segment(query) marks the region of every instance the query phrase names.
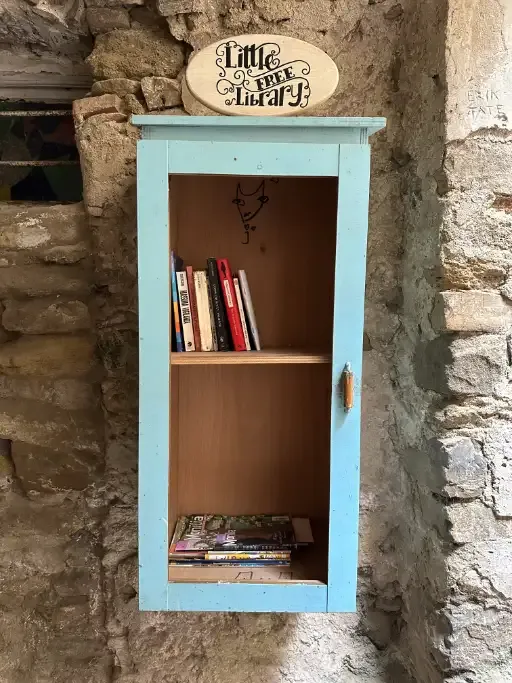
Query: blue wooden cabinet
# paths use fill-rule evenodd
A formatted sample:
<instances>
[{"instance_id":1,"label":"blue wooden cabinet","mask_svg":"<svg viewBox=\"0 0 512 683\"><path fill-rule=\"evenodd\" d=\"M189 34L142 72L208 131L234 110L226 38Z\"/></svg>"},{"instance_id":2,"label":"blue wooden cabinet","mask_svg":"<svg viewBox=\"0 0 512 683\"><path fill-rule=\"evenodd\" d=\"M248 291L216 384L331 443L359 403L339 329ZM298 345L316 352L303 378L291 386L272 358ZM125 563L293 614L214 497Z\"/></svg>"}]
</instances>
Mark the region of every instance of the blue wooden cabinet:
<instances>
[{"instance_id":1,"label":"blue wooden cabinet","mask_svg":"<svg viewBox=\"0 0 512 683\"><path fill-rule=\"evenodd\" d=\"M143 129L137 152L140 354L139 583L141 610L307 612L350 612L355 610L357 569L361 370L370 156L368 136L386 125L381 118L287 118L136 116L132 121ZM250 572L224 578L196 568L168 567L168 542L178 514L213 513L229 514L283 513L311 517L316 544L304 551L293 567L275 580L261 581ZM170 249L175 249L191 267L205 269L206 257L228 257L233 268L247 271L262 341L262 352L173 353L171 348ZM355 377L354 405L348 411L344 404L342 377L348 362Z\"/></svg>"}]
</instances>

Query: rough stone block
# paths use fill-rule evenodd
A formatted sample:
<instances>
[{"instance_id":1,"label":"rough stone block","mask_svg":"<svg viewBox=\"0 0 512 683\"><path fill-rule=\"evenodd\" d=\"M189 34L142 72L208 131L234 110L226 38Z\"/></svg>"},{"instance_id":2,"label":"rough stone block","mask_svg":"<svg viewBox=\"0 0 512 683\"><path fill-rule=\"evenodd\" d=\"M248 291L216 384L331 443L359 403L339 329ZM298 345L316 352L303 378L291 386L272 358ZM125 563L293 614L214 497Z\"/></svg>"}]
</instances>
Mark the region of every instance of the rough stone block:
<instances>
[{"instance_id":1,"label":"rough stone block","mask_svg":"<svg viewBox=\"0 0 512 683\"><path fill-rule=\"evenodd\" d=\"M495 514L500 517L512 517L512 429L508 426L496 429L491 429L487 434L484 441L484 453L490 462L492 475L492 483L493 507Z\"/></svg>"},{"instance_id":2,"label":"rough stone block","mask_svg":"<svg viewBox=\"0 0 512 683\"><path fill-rule=\"evenodd\" d=\"M93 96L112 93L122 97L129 94L140 94L141 86L139 81L125 78L116 78L94 82L91 89L91 93Z\"/></svg>"},{"instance_id":3,"label":"rough stone block","mask_svg":"<svg viewBox=\"0 0 512 683\"><path fill-rule=\"evenodd\" d=\"M91 337L85 336L57 335L46 335L44 336L32 336L22 337L16 340L7 342L0 347L0 373L8 375L27 375L50 376L54 378L67 377L77 377L88 373L94 366L94 343Z\"/></svg>"},{"instance_id":4,"label":"rough stone block","mask_svg":"<svg viewBox=\"0 0 512 683\"><path fill-rule=\"evenodd\" d=\"M154 110L173 107L181 105L181 91L180 84L177 80L161 77L144 77L141 82L142 91L149 110Z\"/></svg>"},{"instance_id":5,"label":"rough stone block","mask_svg":"<svg viewBox=\"0 0 512 683\"><path fill-rule=\"evenodd\" d=\"M204 12L207 8L207 4L205 0L157 0L157 7L160 14L164 16L170 16L178 14L184 14Z\"/></svg>"},{"instance_id":6,"label":"rough stone block","mask_svg":"<svg viewBox=\"0 0 512 683\"><path fill-rule=\"evenodd\" d=\"M112 8L91 7L86 9L86 19L92 34L96 35L109 32L116 29L130 29L130 19L128 11L124 7Z\"/></svg>"},{"instance_id":7,"label":"rough stone block","mask_svg":"<svg viewBox=\"0 0 512 683\"><path fill-rule=\"evenodd\" d=\"M449 177L450 185L455 188L461 188L465 190L485 187L492 189L493 195L512 195L512 181L510 170L512 163L512 150L508 144L503 144L498 137L490 136L486 138L470 137L464 140L462 145L447 147L444 165Z\"/></svg>"},{"instance_id":8,"label":"rough stone block","mask_svg":"<svg viewBox=\"0 0 512 683\"><path fill-rule=\"evenodd\" d=\"M13 492L0 497L0 574L2 578L2 609L0 613L0 640L2 651L2 677L5 682L64 683L75 681L82 683L100 683L108 680L110 667L106 651L102 605L101 562L98 549L100 534L98 523L84 505L82 494L71 492L66 495L38 496L36 500Z\"/></svg>"},{"instance_id":9,"label":"rough stone block","mask_svg":"<svg viewBox=\"0 0 512 683\"><path fill-rule=\"evenodd\" d=\"M89 256L92 252L90 245L87 242L83 241L70 245L61 245L49 248L44 250L37 255L40 260L47 263L52 263L66 265L75 264Z\"/></svg>"},{"instance_id":10,"label":"rough stone block","mask_svg":"<svg viewBox=\"0 0 512 683\"><path fill-rule=\"evenodd\" d=\"M138 364L137 335L133 330L108 328L98 331L98 350L109 377L131 377L136 372Z\"/></svg>"},{"instance_id":11,"label":"rough stone block","mask_svg":"<svg viewBox=\"0 0 512 683\"><path fill-rule=\"evenodd\" d=\"M0 375L0 398L25 399L49 403L66 410L96 410L99 406L99 388L88 381L68 378L54 380L37 377L23 377Z\"/></svg>"},{"instance_id":12,"label":"rough stone block","mask_svg":"<svg viewBox=\"0 0 512 683\"><path fill-rule=\"evenodd\" d=\"M86 61L90 65L95 79L101 79L126 78L139 80L146 76L163 76L175 79L184 64L184 54L183 47L168 34L162 31L145 28L118 30L97 37L94 49Z\"/></svg>"},{"instance_id":13,"label":"rough stone block","mask_svg":"<svg viewBox=\"0 0 512 683\"><path fill-rule=\"evenodd\" d=\"M83 203L69 204L63 204L16 203L4 203L0 215L0 251L28 251L32 253L43 253L47 250L58 245L76 244L84 241L88 237L89 231L87 223L87 217Z\"/></svg>"},{"instance_id":14,"label":"rough stone block","mask_svg":"<svg viewBox=\"0 0 512 683\"><path fill-rule=\"evenodd\" d=\"M505 330L512 325L512 306L498 292L474 291L449 291L439 293L432 314L432 324L439 332L497 332Z\"/></svg>"},{"instance_id":15,"label":"rough stone block","mask_svg":"<svg viewBox=\"0 0 512 683\"><path fill-rule=\"evenodd\" d=\"M499 540L470 543L456 549L449 557L447 565L449 573L449 581L453 588L467 597L481 601L494 599L499 595L503 601L512 601L512 573L509 569L512 565L512 539L499 539Z\"/></svg>"},{"instance_id":16,"label":"rough stone block","mask_svg":"<svg viewBox=\"0 0 512 683\"><path fill-rule=\"evenodd\" d=\"M75 294L86 295L90 290L91 286L88 280L90 276L88 272L78 267L54 265L42 266L31 265L24 267L13 267L0 268L0 297L37 296L44 296L61 293L66 294Z\"/></svg>"},{"instance_id":17,"label":"rough stone block","mask_svg":"<svg viewBox=\"0 0 512 683\"><path fill-rule=\"evenodd\" d=\"M117 112L99 113L90 118L94 119L100 126L106 122L125 123L128 119L127 113L123 105L123 112Z\"/></svg>"},{"instance_id":18,"label":"rough stone block","mask_svg":"<svg viewBox=\"0 0 512 683\"><path fill-rule=\"evenodd\" d=\"M465 338L455 338L451 336L443 336L419 345L416 355L416 381L424 388L446 395L476 396L493 394L498 383L506 377L507 359L507 344L505 335L491 334L483 334Z\"/></svg>"},{"instance_id":19,"label":"rough stone block","mask_svg":"<svg viewBox=\"0 0 512 683\"><path fill-rule=\"evenodd\" d=\"M21 332L27 334L41 334L69 332L89 329L92 325L87 305L81 301L75 300L43 299L34 299L26 301L17 301L9 300L5 302L5 310L2 317L2 323L6 330Z\"/></svg>"},{"instance_id":20,"label":"rough stone block","mask_svg":"<svg viewBox=\"0 0 512 683\"><path fill-rule=\"evenodd\" d=\"M129 193L135 194L135 168L136 142L138 138L138 130L133 126L111 122L101 123L96 116L86 120L79 131L77 140L81 158L84 181L84 194L88 208L93 207L96 211L111 207L119 213L120 207L127 211ZM121 249L119 242L119 225L114 221L108 225L102 219L101 226L97 231L97 242L100 254L109 250L117 260L126 257L120 253ZM113 243L110 248L105 245L110 239ZM100 154L99 150L108 150L108 154ZM116 165L112 164L111 159L116 159ZM126 213L122 219L126 224Z\"/></svg>"},{"instance_id":21,"label":"rough stone block","mask_svg":"<svg viewBox=\"0 0 512 683\"><path fill-rule=\"evenodd\" d=\"M100 474L102 466L101 458L97 452L89 452L85 450L79 450L55 451L50 449L21 442L13 441L11 448L11 456L15 466L16 475L25 491L38 491L51 492L61 489L67 489L82 490L97 480Z\"/></svg>"},{"instance_id":22,"label":"rough stone block","mask_svg":"<svg viewBox=\"0 0 512 683\"><path fill-rule=\"evenodd\" d=\"M509 265L496 255L478 254L467 256L463 254L452 253L449 257L443 256L442 270L443 274L443 288L466 290L488 288L493 289L500 288L505 281Z\"/></svg>"},{"instance_id":23,"label":"rough stone block","mask_svg":"<svg viewBox=\"0 0 512 683\"><path fill-rule=\"evenodd\" d=\"M65 453L74 449L79 452L93 453L97 455L102 452L103 444L103 429L101 414L88 411L75 411L71 417L69 411L60 409L50 405L28 400L16 399L0 399L0 434L14 442L18 441L33 445L40 446Z\"/></svg>"},{"instance_id":24,"label":"rough stone block","mask_svg":"<svg viewBox=\"0 0 512 683\"><path fill-rule=\"evenodd\" d=\"M128 7L131 9L138 9L139 6L144 5L144 0L86 0L85 3L86 7L97 7L106 8Z\"/></svg>"},{"instance_id":25,"label":"rough stone block","mask_svg":"<svg viewBox=\"0 0 512 683\"><path fill-rule=\"evenodd\" d=\"M100 114L109 114L122 113L122 101L116 94L106 94L100 96L84 98L73 102L73 115L77 123L80 124L88 118Z\"/></svg>"},{"instance_id":26,"label":"rough stone block","mask_svg":"<svg viewBox=\"0 0 512 683\"><path fill-rule=\"evenodd\" d=\"M126 415L130 414L137 410L138 396L138 382L127 377L122 379L109 379L104 381L101 386L102 392L103 406L109 413Z\"/></svg>"},{"instance_id":27,"label":"rough stone block","mask_svg":"<svg viewBox=\"0 0 512 683\"><path fill-rule=\"evenodd\" d=\"M454 543L461 544L483 541L488 541L512 537L512 526L505 520L496 519L491 508L478 501L473 501L462 503L454 503L446 507L447 518L450 528L451 537Z\"/></svg>"},{"instance_id":28,"label":"rough stone block","mask_svg":"<svg viewBox=\"0 0 512 683\"><path fill-rule=\"evenodd\" d=\"M512 638L512 624L509 607L489 606L472 602L465 602L458 605L453 605L447 613L448 618L451 628L451 633L446 639L450 654L450 665L455 670L476 671L480 673L485 665L501 664L509 657ZM473 680L486 680L479 677Z\"/></svg>"},{"instance_id":29,"label":"rough stone block","mask_svg":"<svg viewBox=\"0 0 512 683\"><path fill-rule=\"evenodd\" d=\"M465 171L474 173L474 185L469 192L465 178L460 189L450 189L450 210L444 212L442 233L441 258L444 284L442 289L451 290L496 290L504 284L512 265L512 254L509 247L510 243L511 221L510 215L491 207L491 197L501 179L499 175L493 176L488 186L483 182L472 161L468 161ZM502 155L494 153L494 159L499 160ZM493 161L488 159L489 167L493 167ZM502 171L509 167L505 164Z\"/></svg>"},{"instance_id":30,"label":"rough stone block","mask_svg":"<svg viewBox=\"0 0 512 683\"><path fill-rule=\"evenodd\" d=\"M145 114L146 110L144 106L140 101L136 95L132 94L127 94L123 99L124 106L127 111L132 114L138 115Z\"/></svg>"},{"instance_id":31,"label":"rough stone block","mask_svg":"<svg viewBox=\"0 0 512 683\"><path fill-rule=\"evenodd\" d=\"M437 493L452 498L473 498L478 496L482 493L485 486L487 469L486 461L480 450L470 438L457 436L430 440L429 444L431 456L429 464L429 468L440 469L441 478L440 485L434 489Z\"/></svg>"}]
</instances>

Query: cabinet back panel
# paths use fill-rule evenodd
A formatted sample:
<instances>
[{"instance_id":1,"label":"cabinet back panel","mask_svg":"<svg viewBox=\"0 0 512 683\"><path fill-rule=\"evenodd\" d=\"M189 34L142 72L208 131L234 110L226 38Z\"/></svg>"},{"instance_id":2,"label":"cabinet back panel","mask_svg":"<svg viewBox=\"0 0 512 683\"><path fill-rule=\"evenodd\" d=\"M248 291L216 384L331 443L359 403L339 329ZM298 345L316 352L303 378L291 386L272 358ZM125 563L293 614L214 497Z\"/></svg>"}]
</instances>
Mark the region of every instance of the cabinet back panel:
<instances>
[{"instance_id":1,"label":"cabinet back panel","mask_svg":"<svg viewBox=\"0 0 512 683\"><path fill-rule=\"evenodd\" d=\"M324 520L328 518L329 484L330 366L238 366L188 367L180 369L179 388L179 416L177 464L179 514L186 514L214 512L228 514L287 513Z\"/></svg>"},{"instance_id":2,"label":"cabinet back panel","mask_svg":"<svg viewBox=\"0 0 512 683\"><path fill-rule=\"evenodd\" d=\"M337 178L300 178L282 177L278 179L224 176L172 176L170 184L172 248L194 269L206 269L206 257L228 258L233 271L244 269L247 274L263 348L293 347L297 349L330 351L332 344L334 273L337 203ZM245 223L255 229L245 230L239 211L259 212ZM238 187L238 199L245 202L247 206L235 205ZM240 190L246 194L259 190L252 196L242 196ZM259 197L269 197L263 205Z\"/></svg>"}]
</instances>

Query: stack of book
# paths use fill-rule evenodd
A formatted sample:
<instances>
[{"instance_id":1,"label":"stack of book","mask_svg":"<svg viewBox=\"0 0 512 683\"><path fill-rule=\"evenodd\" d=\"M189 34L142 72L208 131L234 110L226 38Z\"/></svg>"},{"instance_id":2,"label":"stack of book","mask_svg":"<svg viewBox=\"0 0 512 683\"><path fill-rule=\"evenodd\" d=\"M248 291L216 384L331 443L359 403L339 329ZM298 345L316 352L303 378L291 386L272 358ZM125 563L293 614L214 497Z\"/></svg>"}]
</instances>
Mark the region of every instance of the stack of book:
<instances>
[{"instance_id":1,"label":"stack of book","mask_svg":"<svg viewBox=\"0 0 512 683\"><path fill-rule=\"evenodd\" d=\"M245 271L241 270L233 276L227 259L207 258L207 270L193 270L191 266L184 267L182 260L171 251L171 288L173 327L174 332L173 347L175 351L240 351L261 350L257 326L249 287Z\"/></svg>"},{"instance_id":2,"label":"stack of book","mask_svg":"<svg viewBox=\"0 0 512 683\"><path fill-rule=\"evenodd\" d=\"M169 548L169 564L173 566L188 567L205 567L209 566L226 567L276 567L285 569L290 567L292 551L300 546L311 544L313 540L309 518L293 518L287 515L258 515L230 516L206 514L179 517Z\"/></svg>"}]
</instances>

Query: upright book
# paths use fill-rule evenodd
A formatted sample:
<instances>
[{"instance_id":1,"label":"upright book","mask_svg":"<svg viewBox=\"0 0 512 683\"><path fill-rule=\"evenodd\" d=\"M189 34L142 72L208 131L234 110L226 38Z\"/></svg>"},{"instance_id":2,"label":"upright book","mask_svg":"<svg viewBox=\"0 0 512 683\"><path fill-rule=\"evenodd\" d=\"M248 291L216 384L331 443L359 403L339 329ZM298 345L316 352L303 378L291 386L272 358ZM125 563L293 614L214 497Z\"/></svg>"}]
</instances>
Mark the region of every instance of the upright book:
<instances>
[{"instance_id":1,"label":"upright book","mask_svg":"<svg viewBox=\"0 0 512 683\"><path fill-rule=\"evenodd\" d=\"M220 284L222 291L234 349L236 351L246 351L247 348L244 337L238 305L231 272L228 260L224 259L217 259L217 265Z\"/></svg>"},{"instance_id":2,"label":"upright book","mask_svg":"<svg viewBox=\"0 0 512 683\"><path fill-rule=\"evenodd\" d=\"M191 266L187 266L186 269L189 294L190 306L191 311L195 350L200 350L201 348L199 323L198 312L193 270Z\"/></svg>"},{"instance_id":3,"label":"upright book","mask_svg":"<svg viewBox=\"0 0 512 683\"><path fill-rule=\"evenodd\" d=\"M204 271L195 271L193 274L198 313L199 328L200 334L200 347L201 351L211 351L214 349L212 333L212 320L210 310L206 272Z\"/></svg>"},{"instance_id":4,"label":"upright book","mask_svg":"<svg viewBox=\"0 0 512 683\"><path fill-rule=\"evenodd\" d=\"M228 326L220 284L216 261L216 258L207 258L207 269L208 281L210 289L212 307L218 351L230 351L230 346L228 330Z\"/></svg>"},{"instance_id":5,"label":"upright book","mask_svg":"<svg viewBox=\"0 0 512 683\"><path fill-rule=\"evenodd\" d=\"M206 281L207 301L210 320L212 340L212 351L219 351L218 347L217 334L216 330L214 312L212 302L212 296L211 292L210 281L206 273Z\"/></svg>"},{"instance_id":6,"label":"upright book","mask_svg":"<svg viewBox=\"0 0 512 683\"><path fill-rule=\"evenodd\" d=\"M185 351L181 331L181 326L179 310L178 296L176 272L177 263L181 263L181 259L177 258L174 251L171 251L171 292L172 308L176 345L176 351L181 352Z\"/></svg>"},{"instance_id":7,"label":"upright book","mask_svg":"<svg viewBox=\"0 0 512 683\"><path fill-rule=\"evenodd\" d=\"M233 280L233 284L235 292L242 328L245 343L247 351L251 350L251 346L243 303L240 286L238 278L234 277Z\"/></svg>"},{"instance_id":8,"label":"upright book","mask_svg":"<svg viewBox=\"0 0 512 683\"><path fill-rule=\"evenodd\" d=\"M178 271L176 274L179 303L183 335L183 342L185 351L194 351L195 347L189 291L186 271Z\"/></svg>"},{"instance_id":9,"label":"upright book","mask_svg":"<svg viewBox=\"0 0 512 683\"><path fill-rule=\"evenodd\" d=\"M239 270L239 276L240 284L243 301L249 325L250 333L254 344L254 348L260 352L261 348L258 329L256 322L252 299L245 270Z\"/></svg>"}]
</instances>

